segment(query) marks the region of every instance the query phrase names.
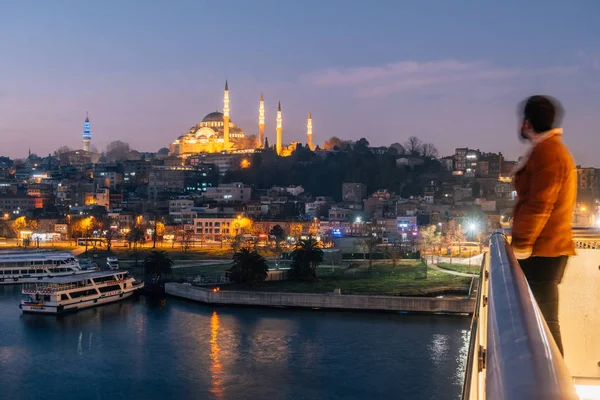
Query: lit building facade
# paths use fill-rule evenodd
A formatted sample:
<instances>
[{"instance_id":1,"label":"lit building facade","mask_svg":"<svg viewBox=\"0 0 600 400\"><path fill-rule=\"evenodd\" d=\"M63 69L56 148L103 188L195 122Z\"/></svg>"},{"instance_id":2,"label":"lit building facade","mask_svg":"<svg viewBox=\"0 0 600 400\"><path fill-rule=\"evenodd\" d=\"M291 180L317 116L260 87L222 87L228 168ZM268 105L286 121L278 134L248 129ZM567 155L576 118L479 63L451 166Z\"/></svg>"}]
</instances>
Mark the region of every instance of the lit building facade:
<instances>
[{"instance_id":1,"label":"lit building facade","mask_svg":"<svg viewBox=\"0 0 600 400\"><path fill-rule=\"evenodd\" d=\"M243 130L231 120L231 112L228 82L226 82L223 99L223 112L217 110L206 115L201 122L191 127L187 133L178 137L170 146L169 154L186 158L199 154L211 154L218 153L223 154L245 152L251 152L264 147L266 142L265 129L265 108L264 97L261 93L258 111L258 135L246 136ZM279 156L289 156L295 150L298 143L294 141L288 145L283 144L282 130L283 122L281 110L281 104L279 104L276 121L276 143L275 150ZM312 119L309 113L309 118L307 126L307 138L310 148L314 149L312 130Z\"/></svg>"}]
</instances>

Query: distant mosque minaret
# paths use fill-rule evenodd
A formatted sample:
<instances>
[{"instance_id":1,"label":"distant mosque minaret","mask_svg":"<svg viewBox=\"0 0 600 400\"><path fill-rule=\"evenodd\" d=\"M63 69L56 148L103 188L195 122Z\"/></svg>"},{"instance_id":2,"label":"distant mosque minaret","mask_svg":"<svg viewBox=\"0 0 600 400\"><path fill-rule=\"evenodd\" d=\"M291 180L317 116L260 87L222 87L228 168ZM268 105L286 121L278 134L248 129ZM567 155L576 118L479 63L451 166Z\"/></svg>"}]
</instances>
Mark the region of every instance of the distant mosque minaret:
<instances>
[{"instance_id":1,"label":"distant mosque minaret","mask_svg":"<svg viewBox=\"0 0 600 400\"><path fill-rule=\"evenodd\" d=\"M246 136L243 130L231 120L231 114L228 80L225 80L222 112L218 110L209 113L198 123L194 125L186 132L175 139L170 146L168 154L186 158L202 154L230 153L237 154L258 152L269 147L265 131L266 119L264 94L260 93L258 113L258 135ZM276 142L275 146L276 154L283 157L290 156L296 149L299 143L293 141L284 146L282 134L282 114L281 103L279 101L276 116ZM308 144L311 149L315 148L312 136L312 119L310 111L306 127L308 140ZM91 137L88 120L86 118L86 129L84 133L84 148L89 150L89 142ZM86 133L89 135L86 142Z\"/></svg>"},{"instance_id":2,"label":"distant mosque minaret","mask_svg":"<svg viewBox=\"0 0 600 400\"><path fill-rule=\"evenodd\" d=\"M282 153L282 116L281 105L279 101L278 106L278 108L276 122L276 153L279 155L283 154Z\"/></svg>"},{"instance_id":3,"label":"distant mosque minaret","mask_svg":"<svg viewBox=\"0 0 600 400\"><path fill-rule=\"evenodd\" d=\"M229 126L230 118L229 97L228 82L226 79L224 94L223 118L223 125L224 123L223 130L224 148L227 149L229 148Z\"/></svg>"},{"instance_id":4,"label":"distant mosque minaret","mask_svg":"<svg viewBox=\"0 0 600 400\"><path fill-rule=\"evenodd\" d=\"M86 118L84 124L84 128L82 136L83 144L83 150L87 152L91 151L90 150L90 144L92 136L88 114L88 112L86 112Z\"/></svg>"},{"instance_id":5,"label":"distant mosque minaret","mask_svg":"<svg viewBox=\"0 0 600 400\"><path fill-rule=\"evenodd\" d=\"M313 138L313 133L312 118L310 110L308 113L307 127L306 125L307 131L307 142L310 150L314 151Z\"/></svg>"},{"instance_id":6,"label":"distant mosque minaret","mask_svg":"<svg viewBox=\"0 0 600 400\"><path fill-rule=\"evenodd\" d=\"M261 148L264 147L265 141L264 133L265 121L265 117L264 98L263 93L261 93L259 105L259 146L257 147Z\"/></svg>"}]
</instances>

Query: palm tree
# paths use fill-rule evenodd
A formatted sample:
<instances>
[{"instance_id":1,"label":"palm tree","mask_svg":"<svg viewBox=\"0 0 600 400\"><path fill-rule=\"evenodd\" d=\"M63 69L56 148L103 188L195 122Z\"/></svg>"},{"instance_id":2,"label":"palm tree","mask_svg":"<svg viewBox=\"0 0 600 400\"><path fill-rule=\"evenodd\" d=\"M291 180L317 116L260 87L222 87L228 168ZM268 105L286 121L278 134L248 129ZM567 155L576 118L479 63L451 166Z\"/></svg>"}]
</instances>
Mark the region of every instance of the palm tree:
<instances>
[{"instance_id":1,"label":"palm tree","mask_svg":"<svg viewBox=\"0 0 600 400\"><path fill-rule=\"evenodd\" d=\"M317 240L313 238L300 240L291 254L292 260L291 268L290 272L292 277L301 280L316 280L316 268L323 262L324 256L323 250L319 246Z\"/></svg>"},{"instance_id":2,"label":"palm tree","mask_svg":"<svg viewBox=\"0 0 600 400\"><path fill-rule=\"evenodd\" d=\"M252 251L246 247L233 254L233 265L228 270L230 279L236 283L248 283L250 284L264 281L268 274L268 265L266 259L256 251Z\"/></svg>"},{"instance_id":3,"label":"palm tree","mask_svg":"<svg viewBox=\"0 0 600 400\"><path fill-rule=\"evenodd\" d=\"M172 270L173 262L168 255L164 250L154 250L149 252L144 261L145 275L151 278L153 283L155 284L160 281L172 274Z\"/></svg>"}]
</instances>

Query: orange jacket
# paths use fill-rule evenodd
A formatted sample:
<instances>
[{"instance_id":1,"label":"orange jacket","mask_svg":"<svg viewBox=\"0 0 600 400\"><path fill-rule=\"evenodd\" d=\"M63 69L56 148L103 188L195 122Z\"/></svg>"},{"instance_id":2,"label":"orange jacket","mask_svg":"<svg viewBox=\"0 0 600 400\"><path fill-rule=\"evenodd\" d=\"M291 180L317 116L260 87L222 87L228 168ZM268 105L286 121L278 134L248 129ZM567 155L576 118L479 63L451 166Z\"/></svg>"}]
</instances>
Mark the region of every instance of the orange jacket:
<instances>
[{"instance_id":1,"label":"orange jacket","mask_svg":"<svg viewBox=\"0 0 600 400\"><path fill-rule=\"evenodd\" d=\"M576 168L572 155L562 140L562 129L554 129L539 136L534 142L530 153L515 173L514 182L518 197L513 213L512 245L518 260L533 256L554 257L564 255L575 255L575 249L572 239L571 223L577 195L577 175Z\"/></svg>"}]
</instances>

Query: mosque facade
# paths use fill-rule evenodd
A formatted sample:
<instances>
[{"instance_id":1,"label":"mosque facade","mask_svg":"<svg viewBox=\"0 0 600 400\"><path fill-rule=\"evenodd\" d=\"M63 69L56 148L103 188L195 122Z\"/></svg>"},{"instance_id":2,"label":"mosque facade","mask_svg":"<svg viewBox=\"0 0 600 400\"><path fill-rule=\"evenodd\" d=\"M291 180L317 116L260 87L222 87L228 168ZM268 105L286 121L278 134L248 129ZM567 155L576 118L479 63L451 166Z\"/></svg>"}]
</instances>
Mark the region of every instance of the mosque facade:
<instances>
[{"instance_id":1,"label":"mosque facade","mask_svg":"<svg viewBox=\"0 0 600 400\"><path fill-rule=\"evenodd\" d=\"M264 97L261 93L258 111L258 135L248 135L230 119L230 115L228 82L226 80L223 101L223 111L217 110L206 115L201 122L191 127L187 133L178 137L170 146L170 155L185 157L201 153L235 153L242 152L247 153L256 151L265 147L265 118ZM279 156L289 156L298 144L294 142L286 146L283 145L283 119L280 102L279 104L276 121L276 143L275 150ZM307 127L307 140L310 147L314 150L312 139L312 119L309 112Z\"/></svg>"}]
</instances>

